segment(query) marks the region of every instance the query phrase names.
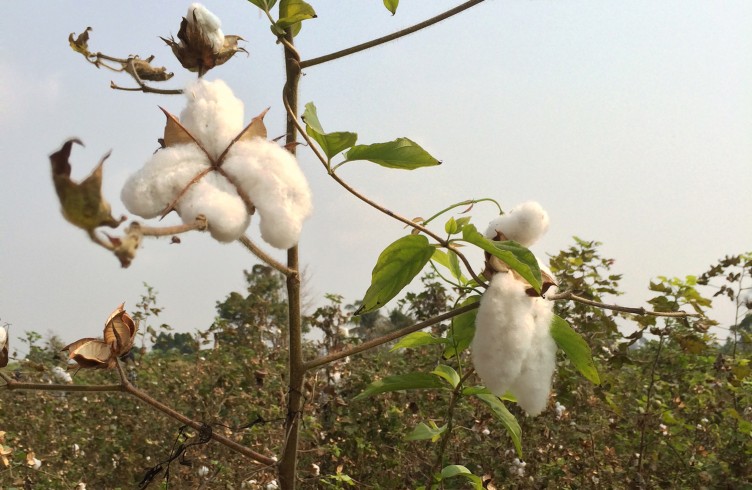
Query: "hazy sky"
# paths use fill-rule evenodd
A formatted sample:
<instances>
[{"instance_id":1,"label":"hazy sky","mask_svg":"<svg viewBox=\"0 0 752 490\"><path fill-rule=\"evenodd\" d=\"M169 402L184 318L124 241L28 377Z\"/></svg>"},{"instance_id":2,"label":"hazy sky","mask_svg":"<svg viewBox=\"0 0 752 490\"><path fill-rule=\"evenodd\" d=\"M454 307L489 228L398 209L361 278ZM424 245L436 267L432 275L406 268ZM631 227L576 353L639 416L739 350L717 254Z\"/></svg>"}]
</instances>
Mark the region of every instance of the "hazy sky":
<instances>
[{"instance_id":1,"label":"hazy sky","mask_svg":"<svg viewBox=\"0 0 752 490\"><path fill-rule=\"evenodd\" d=\"M616 259L615 272L624 274L622 303L638 306L648 297L651 277L699 274L720 257L752 250L752 1L510 1L488 0L453 19L387 45L307 70L301 82L301 105L314 100L325 129L357 131L361 143L383 142L404 136L416 141L445 163L407 173L357 161L341 168L340 175L357 188L401 215L426 217L452 203L471 198L494 197L507 209L524 200L539 200L551 215L551 229L534 250L541 256L571 245L573 235L604 242L603 254ZM121 269L116 259L62 219L50 177L48 155L74 135L87 145L73 150L73 177L83 179L107 150L114 150L105 167L105 193L117 216L126 211L118 198L124 180L150 157L165 125L158 104L177 114L185 104L182 97L112 91L109 80L128 87L130 78L92 67L68 47L67 34L93 26L90 48L115 56L152 55L177 75L163 87L180 88L190 79L158 36L174 35L190 2L80 1L5 2L0 37L0 206L0 321L11 323L13 340L24 330L55 331L66 341L98 334L109 312L123 300L132 309L147 282L156 288L165 311L159 319L184 332L209 327L215 315L214 303L244 285L242 273L256 262L239 244L219 245L206 234L183 235L180 246L149 238L129 269ZM305 224L300 254L309 278L309 294L339 293L349 301L362 298L379 252L407 230L353 198L329 180L320 164L302 147L300 163L314 191L314 216ZM224 79L245 103L247 119L271 105L266 121L273 138L284 132L282 52L256 8L246 1L212 0L204 3L222 19L224 32L244 36L250 56L238 56L206 77ZM393 18L378 0L347 2L311 0L320 17L305 23L296 43L304 59L318 56L400 29L460 3L443 1L403 1ZM473 222L482 229L494 215L494 207L480 204L472 212ZM728 306L717 314L728 325ZM259 238L253 222L250 235Z\"/></svg>"}]
</instances>

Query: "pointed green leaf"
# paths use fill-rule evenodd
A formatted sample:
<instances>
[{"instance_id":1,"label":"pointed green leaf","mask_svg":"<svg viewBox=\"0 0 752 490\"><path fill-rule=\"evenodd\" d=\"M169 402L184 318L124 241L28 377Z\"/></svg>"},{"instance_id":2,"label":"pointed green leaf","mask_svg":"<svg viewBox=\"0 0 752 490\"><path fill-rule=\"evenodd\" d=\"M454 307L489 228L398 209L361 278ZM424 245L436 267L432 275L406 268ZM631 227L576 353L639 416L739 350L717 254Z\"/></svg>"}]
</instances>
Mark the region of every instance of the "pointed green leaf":
<instances>
[{"instance_id":1,"label":"pointed green leaf","mask_svg":"<svg viewBox=\"0 0 752 490\"><path fill-rule=\"evenodd\" d=\"M312 6L302 0L281 0L279 8L279 20L275 23L275 27L284 29L290 26L294 37L298 34L301 28L301 22L308 19L315 18L316 14Z\"/></svg>"},{"instance_id":2,"label":"pointed green leaf","mask_svg":"<svg viewBox=\"0 0 752 490\"><path fill-rule=\"evenodd\" d=\"M448 269L454 278L458 279L463 284L467 283L467 278L462 273L456 253L450 250L446 252L437 248L434 253L431 259Z\"/></svg>"},{"instance_id":3,"label":"pointed green leaf","mask_svg":"<svg viewBox=\"0 0 752 490\"><path fill-rule=\"evenodd\" d=\"M474 336L475 328L475 321L477 313L477 309L475 309L452 318L452 324L449 335L451 340L444 351L443 355L445 359L450 359L465 350L470 344ZM475 295L467 298L459 304L460 308L480 301L480 295Z\"/></svg>"},{"instance_id":4,"label":"pointed green leaf","mask_svg":"<svg viewBox=\"0 0 752 490\"><path fill-rule=\"evenodd\" d=\"M365 160L376 163L385 167L411 170L421 167L438 165L442 163L433 157L416 143L407 138L399 138L391 142L366 145L357 145L352 147L346 154L346 161Z\"/></svg>"},{"instance_id":5,"label":"pointed green leaf","mask_svg":"<svg viewBox=\"0 0 752 490\"><path fill-rule=\"evenodd\" d=\"M463 477L473 482L473 487L477 490L482 490L483 488L482 479L471 472L465 466L459 465L448 465L441 470L441 480L443 480L459 476Z\"/></svg>"},{"instance_id":6,"label":"pointed green leaf","mask_svg":"<svg viewBox=\"0 0 752 490\"><path fill-rule=\"evenodd\" d=\"M429 426L422 422L420 422L410 433L405 436L405 440L411 441L418 440L431 440L432 442L436 442L446 430L447 426L437 427L435 423L431 422L432 427Z\"/></svg>"},{"instance_id":7,"label":"pointed green leaf","mask_svg":"<svg viewBox=\"0 0 752 490\"><path fill-rule=\"evenodd\" d=\"M437 365L435 369L431 372L434 374L446 380L454 388L456 388L460 381L460 377L456 371L450 366L446 365Z\"/></svg>"},{"instance_id":8,"label":"pointed green leaf","mask_svg":"<svg viewBox=\"0 0 752 490\"><path fill-rule=\"evenodd\" d=\"M539 266L535 257L528 249L513 241L496 241L490 240L484 236L472 224L468 224L463 227L463 240L475 245L506 263L510 268L522 276L536 291L540 292L541 286L541 274Z\"/></svg>"},{"instance_id":9,"label":"pointed green leaf","mask_svg":"<svg viewBox=\"0 0 752 490\"><path fill-rule=\"evenodd\" d=\"M521 429L517 420L509 411L501 400L496 395L477 394L476 397L488 405L491 409L494 415L503 425L512 439L514 445L517 451L518 457L522 458L521 437Z\"/></svg>"},{"instance_id":10,"label":"pointed green leaf","mask_svg":"<svg viewBox=\"0 0 752 490\"><path fill-rule=\"evenodd\" d=\"M382 307L412 281L415 276L419 273L430 259L434 252L434 248L429 243L427 238L422 235L409 235L399 239L391 244L381 253L373 270L371 285L367 291L360 307L356 314L366 313Z\"/></svg>"},{"instance_id":11,"label":"pointed green leaf","mask_svg":"<svg viewBox=\"0 0 752 490\"><path fill-rule=\"evenodd\" d=\"M255 5L262 10L266 12L269 12L276 2L276 0L247 0L251 3Z\"/></svg>"},{"instance_id":12,"label":"pointed green leaf","mask_svg":"<svg viewBox=\"0 0 752 490\"><path fill-rule=\"evenodd\" d=\"M486 388L482 386L474 386L470 387L464 387L462 390L462 394L465 396L470 396L480 394L485 394L492 395L492 393Z\"/></svg>"},{"instance_id":13,"label":"pointed green leaf","mask_svg":"<svg viewBox=\"0 0 752 490\"><path fill-rule=\"evenodd\" d=\"M447 339L435 336L426 332L419 331L410 334L404 337L389 350L394 351L401 348L413 348L421 346L447 343Z\"/></svg>"},{"instance_id":14,"label":"pointed green leaf","mask_svg":"<svg viewBox=\"0 0 752 490\"><path fill-rule=\"evenodd\" d=\"M595 384L600 384L600 379L592 358L591 350L581 335L574 330L565 320L554 314L550 329L551 335L557 344L567 356L573 364L583 376Z\"/></svg>"},{"instance_id":15,"label":"pointed green leaf","mask_svg":"<svg viewBox=\"0 0 752 490\"><path fill-rule=\"evenodd\" d=\"M354 398L353 401L360 400L380 393L416 389L445 389L446 387L440 379L434 375L429 373L408 373L410 374L389 376L372 383L361 393Z\"/></svg>"},{"instance_id":16,"label":"pointed green leaf","mask_svg":"<svg viewBox=\"0 0 752 490\"><path fill-rule=\"evenodd\" d=\"M306 125L306 133L317 142L326 155L329 160L334 156L351 147L357 142L357 134L350 132L340 132L326 133L323 128L318 118L315 105L311 102L306 105L302 118Z\"/></svg>"},{"instance_id":17,"label":"pointed green leaf","mask_svg":"<svg viewBox=\"0 0 752 490\"><path fill-rule=\"evenodd\" d=\"M384 6L395 16L396 12L399 2L399 0L383 0Z\"/></svg>"}]
</instances>

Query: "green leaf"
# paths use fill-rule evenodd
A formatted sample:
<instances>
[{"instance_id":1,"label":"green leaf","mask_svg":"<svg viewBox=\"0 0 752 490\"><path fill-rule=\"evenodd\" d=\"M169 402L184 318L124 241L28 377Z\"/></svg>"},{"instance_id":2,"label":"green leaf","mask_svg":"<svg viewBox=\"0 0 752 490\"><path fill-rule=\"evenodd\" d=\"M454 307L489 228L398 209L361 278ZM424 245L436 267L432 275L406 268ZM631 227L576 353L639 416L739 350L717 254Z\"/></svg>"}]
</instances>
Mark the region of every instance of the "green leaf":
<instances>
[{"instance_id":1,"label":"green leaf","mask_svg":"<svg viewBox=\"0 0 752 490\"><path fill-rule=\"evenodd\" d=\"M390 11L392 15L395 15L399 2L399 0L383 0L384 6Z\"/></svg>"},{"instance_id":2,"label":"green leaf","mask_svg":"<svg viewBox=\"0 0 752 490\"><path fill-rule=\"evenodd\" d=\"M281 0L279 8L279 20L275 23L275 27L284 29L290 26L293 36L298 34L301 28L301 22L308 19L315 18L316 14L313 8L309 4L302 0Z\"/></svg>"},{"instance_id":3,"label":"green leaf","mask_svg":"<svg viewBox=\"0 0 752 490\"><path fill-rule=\"evenodd\" d=\"M450 330L450 341L444 351L443 355L445 359L450 359L465 350L470 344L474 336L475 328L475 321L477 313L477 309L475 309L452 318L452 326ZM458 305L461 307L476 303L481 300L479 295L475 295L467 298Z\"/></svg>"},{"instance_id":4,"label":"green leaf","mask_svg":"<svg viewBox=\"0 0 752 490\"><path fill-rule=\"evenodd\" d=\"M437 365L435 369L431 372L434 374L446 380L454 388L456 388L460 381L460 377L456 371L450 366L446 365Z\"/></svg>"},{"instance_id":5,"label":"green leaf","mask_svg":"<svg viewBox=\"0 0 752 490\"><path fill-rule=\"evenodd\" d=\"M470 396L480 394L485 394L492 395L492 393L486 388L482 386L474 386L470 387L464 387L462 390L462 394L465 396Z\"/></svg>"},{"instance_id":6,"label":"green leaf","mask_svg":"<svg viewBox=\"0 0 752 490\"><path fill-rule=\"evenodd\" d=\"M550 329L551 336L581 374L586 378L595 384L600 384L599 376L593 361L590 348L580 334L575 331L565 320L554 314Z\"/></svg>"},{"instance_id":7,"label":"green leaf","mask_svg":"<svg viewBox=\"0 0 752 490\"><path fill-rule=\"evenodd\" d=\"M399 138L390 142L367 145L357 145L352 147L346 154L346 161L365 160L376 163L385 167L410 170L421 167L438 165L442 163L433 157L416 143L407 138Z\"/></svg>"},{"instance_id":8,"label":"green leaf","mask_svg":"<svg viewBox=\"0 0 752 490\"><path fill-rule=\"evenodd\" d=\"M336 155L345 150L353 146L357 140L357 134L350 132L338 132L326 133L323 128L318 118L315 106L311 101L306 105L302 118L306 125L306 133L317 142L326 155L329 160Z\"/></svg>"},{"instance_id":9,"label":"green leaf","mask_svg":"<svg viewBox=\"0 0 752 490\"><path fill-rule=\"evenodd\" d=\"M454 477L461 476L473 482L473 487L476 489L483 490L482 479L468 470L465 466L459 465L448 465L441 470L441 480L449 479Z\"/></svg>"},{"instance_id":10,"label":"green leaf","mask_svg":"<svg viewBox=\"0 0 752 490\"><path fill-rule=\"evenodd\" d=\"M514 445L518 455L522 459L521 436L521 429L516 419L497 396L485 394L477 394L476 397L488 405L491 409L494 415L503 425L512 439Z\"/></svg>"},{"instance_id":11,"label":"green leaf","mask_svg":"<svg viewBox=\"0 0 752 490\"><path fill-rule=\"evenodd\" d=\"M402 338L390 351L394 351L401 348L413 348L428 345L447 343L447 339L438 337L426 332L417 331Z\"/></svg>"},{"instance_id":12,"label":"green leaf","mask_svg":"<svg viewBox=\"0 0 752 490\"><path fill-rule=\"evenodd\" d=\"M490 240L484 236L472 224L468 224L463 227L463 240L475 245L506 263L510 268L519 274L539 293L541 289L541 274L539 266L535 257L528 249L513 241L496 241Z\"/></svg>"},{"instance_id":13,"label":"green leaf","mask_svg":"<svg viewBox=\"0 0 752 490\"><path fill-rule=\"evenodd\" d=\"M380 393L416 389L441 389L446 388L442 381L434 375L429 373L408 373L410 374L389 376L372 383L361 393L356 396L353 401L360 400Z\"/></svg>"},{"instance_id":14,"label":"green leaf","mask_svg":"<svg viewBox=\"0 0 752 490\"><path fill-rule=\"evenodd\" d=\"M431 259L448 269L454 278L458 279L461 283L465 284L468 280L462 273L456 253L450 250L446 252L437 248L434 253Z\"/></svg>"},{"instance_id":15,"label":"green leaf","mask_svg":"<svg viewBox=\"0 0 752 490\"><path fill-rule=\"evenodd\" d=\"M260 9L266 12L269 12L276 2L276 0L248 0L248 1L256 6Z\"/></svg>"},{"instance_id":16,"label":"green leaf","mask_svg":"<svg viewBox=\"0 0 752 490\"><path fill-rule=\"evenodd\" d=\"M373 270L371 284L367 291L360 307L355 314L367 313L383 306L400 292L423 268L430 259L434 252L434 248L429 243L427 238L422 235L409 235L399 239L391 244L381 253Z\"/></svg>"},{"instance_id":17,"label":"green leaf","mask_svg":"<svg viewBox=\"0 0 752 490\"><path fill-rule=\"evenodd\" d=\"M430 440L434 442L438 441L443 433L444 433L447 427L446 425L439 427L433 422L430 422L431 426L429 426L422 422L420 422L410 433L405 436L405 440L409 441L420 440Z\"/></svg>"}]
</instances>

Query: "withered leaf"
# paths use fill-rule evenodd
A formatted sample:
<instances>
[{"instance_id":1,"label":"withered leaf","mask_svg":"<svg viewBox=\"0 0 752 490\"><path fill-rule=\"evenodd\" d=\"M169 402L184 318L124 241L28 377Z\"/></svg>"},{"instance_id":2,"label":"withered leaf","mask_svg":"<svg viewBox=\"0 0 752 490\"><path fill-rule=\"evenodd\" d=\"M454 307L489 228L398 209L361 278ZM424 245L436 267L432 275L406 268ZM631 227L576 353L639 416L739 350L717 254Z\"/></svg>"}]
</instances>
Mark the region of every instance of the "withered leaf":
<instances>
[{"instance_id":1,"label":"withered leaf","mask_svg":"<svg viewBox=\"0 0 752 490\"><path fill-rule=\"evenodd\" d=\"M85 30L74 39L74 33L70 33L68 40L70 45L73 50L82 54L85 56L89 56L88 45L89 36L89 32L93 30L91 27L87 27Z\"/></svg>"},{"instance_id":2,"label":"withered leaf","mask_svg":"<svg viewBox=\"0 0 752 490\"><path fill-rule=\"evenodd\" d=\"M153 67L150 62L153 57L148 58L150 59L145 60L134 58L130 60L137 75L141 80L154 81L166 81L173 77L173 72L167 72L165 67Z\"/></svg>"},{"instance_id":3,"label":"withered leaf","mask_svg":"<svg viewBox=\"0 0 752 490\"><path fill-rule=\"evenodd\" d=\"M143 235L139 224L134 221L126 230L126 235L122 237L112 237L106 234L105 234L114 248L113 252L120 262L123 268L127 268L131 263L136 254L137 249L140 245L141 241Z\"/></svg>"},{"instance_id":4,"label":"withered leaf","mask_svg":"<svg viewBox=\"0 0 752 490\"><path fill-rule=\"evenodd\" d=\"M99 339L91 338L85 338L68 345L61 350L69 350L69 359L74 360L81 368L98 369L108 369L114 367L116 360L116 356L114 355L112 346Z\"/></svg>"},{"instance_id":5,"label":"withered leaf","mask_svg":"<svg viewBox=\"0 0 752 490\"><path fill-rule=\"evenodd\" d=\"M254 138L258 137L263 139L267 139L267 131L263 120L270 108L268 108L252 119L252 120L241 133L237 139L239 141L249 141Z\"/></svg>"},{"instance_id":6,"label":"withered leaf","mask_svg":"<svg viewBox=\"0 0 752 490\"><path fill-rule=\"evenodd\" d=\"M0 368L7 366L8 362L8 335L7 331L4 327L0 327Z\"/></svg>"},{"instance_id":7,"label":"withered leaf","mask_svg":"<svg viewBox=\"0 0 752 490\"><path fill-rule=\"evenodd\" d=\"M170 147L182 144L187 144L196 143L195 139L179 121L176 117L160 106L160 108L166 116L166 122L163 139L164 147Z\"/></svg>"},{"instance_id":8,"label":"withered leaf","mask_svg":"<svg viewBox=\"0 0 752 490\"><path fill-rule=\"evenodd\" d=\"M118 357L128 353L132 347L134 338L137 328L134 322L124 309L124 302L114 310L106 321L104 329L104 342L113 346L113 350Z\"/></svg>"},{"instance_id":9,"label":"withered leaf","mask_svg":"<svg viewBox=\"0 0 752 490\"><path fill-rule=\"evenodd\" d=\"M61 350L69 352L69 359L75 361L81 368L98 369L111 369L117 364L117 358L129 354L139 327L124 309L124 304L120 304L109 316L104 326L104 340L93 338L83 338L66 346Z\"/></svg>"},{"instance_id":10,"label":"withered leaf","mask_svg":"<svg viewBox=\"0 0 752 490\"><path fill-rule=\"evenodd\" d=\"M222 65L238 52L240 51L248 53L244 48L238 46L238 41L241 40L245 41L242 37L235 35L225 35L224 43L222 48L215 56L215 66Z\"/></svg>"},{"instance_id":11,"label":"withered leaf","mask_svg":"<svg viewBox=\"0 0 752 490\"><path fill-rule=\"evenodd\" d=\"M69 159L73 142L84 146L79 139L72 139L65 142L61 149L50 156L54 186L61 204L61 210L63 215L70 223L91 233L96 228L100 226L118 227L122 221L114 218L111 213L111 207L103 198L101 194L103 163L109 156L109 152L103 157L89 176L80 183L76 183L70 179L71 169Z\"/></svg>"}]
</instances>

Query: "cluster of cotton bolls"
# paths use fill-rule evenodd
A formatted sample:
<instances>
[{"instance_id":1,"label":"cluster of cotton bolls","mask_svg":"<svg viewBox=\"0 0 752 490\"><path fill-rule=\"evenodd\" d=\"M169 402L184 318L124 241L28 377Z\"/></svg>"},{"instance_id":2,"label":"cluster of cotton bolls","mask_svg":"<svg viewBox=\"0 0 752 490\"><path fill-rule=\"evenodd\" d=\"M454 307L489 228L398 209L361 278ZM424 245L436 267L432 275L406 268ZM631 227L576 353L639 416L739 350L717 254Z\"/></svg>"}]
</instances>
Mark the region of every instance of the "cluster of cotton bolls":
<instances>
[{"instance_id":1,"label":"cluster of cotton bolls","mask_svg":"<svg viewBox=\"0 0 752 490\"><path fill-rule=\"evenodd\" d=\"M220 167L233 182L217 171L210 171L189 187L176 204L175 209L186 224L193 223L200 214L206 217L211 235L220 242L231 242L241 237L251 221L246 204L238 192L238 188L250 199L259 215L262 238L275 248L287 249L298 243L303 221L311 214L311 194L308 184L293 155L278 145L259 137L232 142L244 129L243 104L222 80L211 81L200 79L188 85L185 91L188 101L186 108L181 112L180 122L203 147L206 153L193 142L178 144L157 151L143 167L128 179L121 193L122 200L129 211L144 218L154 218L163 212L197 175L208 170L230 146Z\"/></svg>"},{"instance_id":2,"label":"cluster of cotton bolls","mask_svg":"<svg viewBox=\"0 0 752 490\"><path fill-rule=\"evenodd\" d=\"M553 303L545 298L528 296L526 291L530 286L510 271L501 271L494 274L481 300L476 319L476 331L472 346L473 363L485 386L493 393L500 396L509 391L515 396L519 405L530 415L537 415L546 408L555 365L556 345L550 334ZM513 240L527 247L536 242L548 227L548 215L537 202L526 202L514 208L507 214L492 221L486 233L487 238Z\"/></svg>"}]
</instances>

